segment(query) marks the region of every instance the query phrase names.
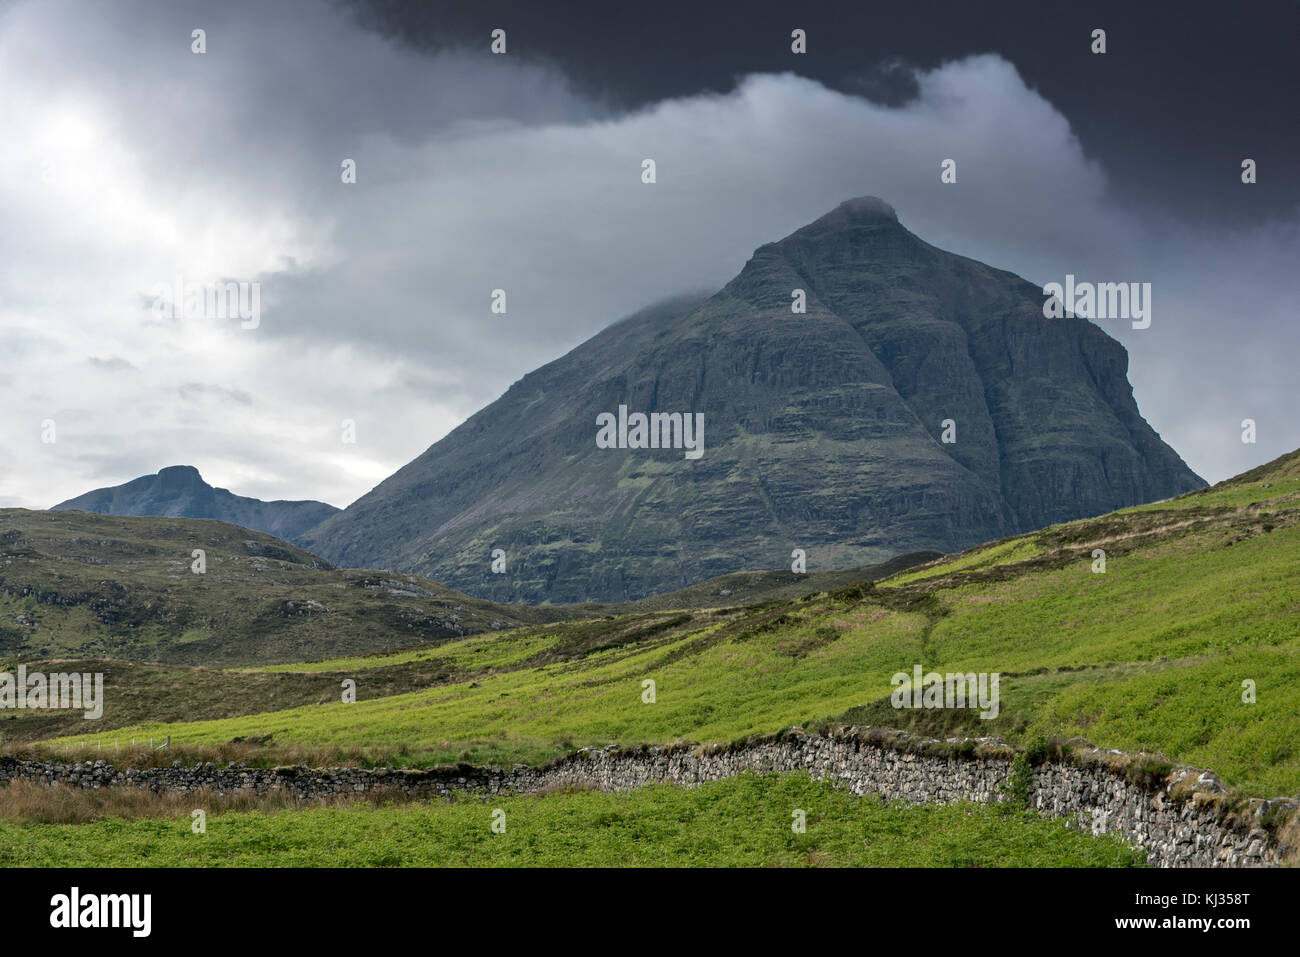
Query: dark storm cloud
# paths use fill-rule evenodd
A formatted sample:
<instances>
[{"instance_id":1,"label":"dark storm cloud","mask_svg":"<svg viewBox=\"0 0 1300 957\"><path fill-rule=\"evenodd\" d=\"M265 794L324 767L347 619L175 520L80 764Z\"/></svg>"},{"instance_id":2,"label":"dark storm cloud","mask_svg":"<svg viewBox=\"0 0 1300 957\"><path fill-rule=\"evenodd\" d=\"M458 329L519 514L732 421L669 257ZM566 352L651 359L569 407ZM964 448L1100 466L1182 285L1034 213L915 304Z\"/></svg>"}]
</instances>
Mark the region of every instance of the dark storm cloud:
<instances>
[{"instance_id":1,"label":"dark storm cloud","mask_svg":"<svg viewBox=\"0 0 1300 957\"><path fill-rule=\"evenodd\" d=\"M15 453L0 470L7 501L39 506L175 464L196 464L211 483L263 498L317 498L344 506L527 373L625 314L677 292L721 286L760 244L778 239L853 195L881 194L922 239L1046 283L1071 273L1100 281L1152 281L1156 305L1150 330L1103 325L1130 348L1138 401L1149 419L1201 474L1217 479L1300 444L1287 401L1297 244L1294 210L1251 211L1282 179L1269 159L1257 187L1241 186L1235 166L1225 174L1244 218L1234 230L1206 229L1197 208L1219 209L1214 186L1176 217L1168 202L1208 168L1197 150L1175 174L1142 178L1161 164L1181 107L1124 137L1135 99L1153 110L1171 104L1170 52L1114 9L1106 63L1070 51L1086 14L1034 15L995 29L959 9L931 18L934 38L916 37L920 14L849 11L854 29L816 8L800 18L817 56L788 55L789 16L764 9L723 17L697 4L684 27L673 7L613 7L553 24L526 8L476 8L409 22L390 10L298 2L285 4L17 3L0 14L0 122L15 134L0 163L0 296L0 379L9 411L0 438ZM152 288L180 274L195 282L228 278L260 282L260 326L151 317ZM1226 142L1215 95L1191 138L1203 144ZM1141 34L1149 86L1118 86ZM508 13L510 55L488 54L486 32ZM1005 48L1024 62L987 54L947 63L939 52ZM1260 445L1241 446L1238 422L1259 419ZM958 184L939 184L939 161L958 159ZM58 418L59 444L40 444L39 424ZM659 163L654 187L639 182L643 157ZM207 54L190 53L191 29L207 30ZM490 313L490 293L506 289L508 314ZM1294 132L1271 128L1260 142L1271 150ZM340 182L342 159L357 161L357 184ZM1042 75L1044 52L1054 50L1060 77ZM1179 69L1193 91L1205 82L1186 62ZM1246 74L1258 79L1286 69L1267 62ZM344 422L354 423L358 442L341 442ZM1036 35L1039 61L1023 49Z\"/></svg>"},{"instance_id":2,"label":"dark storm cloud","mask_svg":"<svg viewBox=\"0 0 1300 957\"><path fill-rule=\"evenodd\" d=\"M522 0L442 0L419 4L388 0L348 0L359 24L413 48L432 51L463 43L480 44L493 27L508 27L520 56L557 64L583 90L630 108L706 91L729 92L739 78L752 73L792 70L835 89L897 105L917 91L899 62L927 70L961 57L996 52L1015 66L1027 83L1068 116L1087 153L1107 165L1118 197L1206 222L1242 222L1289 214L1300 200L1300 125L1282 119L1300 114L1300 57L1294 56L1300 6L1268 0L1220 2L1029 0L971 3L950 0L793 4L785 0L703 4L689 0L661 0L646 4L611 4L602 0L568 0L560 17L551 5ZM1236 171L1244 156L1255 158L1270 171L1249 194L1237 189ZM808 54L791 55L788 36L794 26L808 31ZM1106 29L1109 49L1101 57L1090 52L1091 31Z\"/></svg>"}]
</instances>

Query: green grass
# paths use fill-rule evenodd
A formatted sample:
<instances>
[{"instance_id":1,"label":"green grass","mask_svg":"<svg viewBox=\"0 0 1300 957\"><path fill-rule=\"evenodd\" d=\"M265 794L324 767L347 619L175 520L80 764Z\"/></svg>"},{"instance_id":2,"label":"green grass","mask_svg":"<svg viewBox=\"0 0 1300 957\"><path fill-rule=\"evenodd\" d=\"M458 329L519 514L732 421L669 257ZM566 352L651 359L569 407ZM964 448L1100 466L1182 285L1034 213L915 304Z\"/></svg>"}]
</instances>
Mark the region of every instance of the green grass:
<instances>
[{"instance_id":1,"label":"green grass","mask_svg":"<svg viewBox=\"0 0 1300 957\"><path fill-rule=\"evenodd\" d=\"M401 755L394 763L541 761L581 744L668 741L688 736L700 740L724 740L829 714L861 699L864 687L888 691L888 675L879 676L880 657L907 658L924 621L918 616L891 614L871 624L869 641L836 640L800 653L807 627L783 626L753 633L716 623L683 638L644 649L603 649L579 659L480 677L477 685L462 683L384 699L306 707L221 721L139 726L128 730L138 737L170 735L184 745L220 744L237 737L272 735L275 742L314 749L364 744L378 752ZM656 681L656 703L642 703L644 680Z\"/></svg>"},{"instance_id":2,"label":"green grass","mask_svg":"<svg viewBox=\"0 0 1300 957\"><path fill-rule=\"evenodd\" d=\"M688 789L662 784L622 794L577 792L381 807L372 806L209 815L206 834L194 835L189 814L173 819L106 819L75 825L50 825L0 820L0 866L123 867L461 866L762 867L851 866L878 867L1098 867L1143 865L1145 857L1113 836L1093 837L1053 820L976 805L910 808L888 805L803 776L741 776ZM806 813L806 832L797 835L791 826L796 808ZM493 810L505 811L505 833L492 832Z\"/></svg>"},{"instance_id":3,"label":"green grass","mask_svg":"<svg viewBox=\"0 0 1300 957\"><path fill-rule=\"evenodd\" d=\"M932 734L997 734L1019 744L1039 734L1086 737L1098 746L1163 752L1176 761L1211 767L1231 786L1259 797L1300 792L1300 637L1300 502L1289 499L1290 456L1272 473L1159 505L1036 532L1033 557L1019 538L991 547L985 561L958 555L960 570L908 582L900 578L744 608L621 616L479 635L441 645L433 653L447 677L432 687L379 697L389 669L435 666L423 651L290 667L333 681L354 677L362 701L322 703L214 720L140 723L97 738L78 728L74 740L163 737L183 746L217 746L238 738L265 741L267 763L282 751L364 751L371 763L420 765L461 760L483 763L538 762L586 745L730 741L747 735L830 720L900 726ZM918 665L933 671L996 672L1002 675L1000 715L982 722L973 710L914 711L889 708L890 677ZM1215 499L1245 490L1282 493L1284 500L1268 508L1237 508ZM1093 574L1091 551L1100 542L1108 553L1106 574ZM1257 702L1241 701L1244 680L1256 684ZM644 682L655 682L656 702L642 702Z\"/></svg>"},{"instance_id":4,"label":"green grass","mask_svg":"<svg viewBox=\"0 0 1300 957\"><path fill-rule=\"evenodd\" d=\"M1300 658L1300 595L1290 573L1300 559L1300 527L1292 526L1226 546L1180 539L1112 559L1105 575L1094 575L1088 560L1003 580L942 589L912 611L887 587L846 605L827 597L713 618L703 612L684 626L625 644L589 646L565 627L476 636L439 647L439 662L479 676L419 691L345 704L332 702L221 720L139 724L99 738L172 736L181 745L207 745L269 735L273 744L311 749L368 748L377 763L537 762L586 744L720 741L843 715L876 704L873 723L912 726L927 731L1003 734L1014 741L1039 733L1086 736L1100 746L1162 751L1181 761L1210 765L1229 782L1261 795L1300 792L1300 756L1285 745L1300 738ZM1002 711L995 721L982 722L972 713L881 710L893 674L916 664L938 670L1001 672ZM368 673L363 662L332 662L336 675L354 674L364 699ZM1239 685L1249 677L1259 687L1257 704L1242 703ZM642 703L642 682L656 682L656 703ZM97 740L83 731L75 740Z\"/></svg>"},{"instance_id":5,"label":"green grass","mask_svg":"<svg viewBox=\"0 0 1300 957\"><path fill-rule=\"evenodd\" d=\"M991 545L977 547L933 565L910 572L901 573L888 579L888 584L896 586L952 573L1013 563L1036 557L1044 550L1032 537L1025 537L1008 539Z\"/></svg>"}]
</instances>

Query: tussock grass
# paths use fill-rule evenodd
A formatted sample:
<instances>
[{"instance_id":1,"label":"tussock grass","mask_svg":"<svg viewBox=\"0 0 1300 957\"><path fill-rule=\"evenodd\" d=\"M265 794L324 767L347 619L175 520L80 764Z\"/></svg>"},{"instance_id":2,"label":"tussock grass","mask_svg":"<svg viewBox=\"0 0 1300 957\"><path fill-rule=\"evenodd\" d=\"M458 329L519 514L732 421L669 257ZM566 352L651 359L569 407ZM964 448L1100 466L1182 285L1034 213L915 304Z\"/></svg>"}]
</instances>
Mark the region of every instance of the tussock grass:
<instances>
[{"instance_id":1,"label":"tussock grass","mask_svg":"<svg viewBox=\"0 0 1300 957\"><path fill-rule=\"evenodd\" d=\"M81 824L108 819L173 818L183 815L188 819L193 809L202 809L210 816L232 813L269 813L363 804L381 806L407 803L408 799L402 791L377 791L333 798L300 799L285 791L273 791L261 796L248 791L224 795L208 789L185 792L168 791L158 792L135 788L110 788L88 789L59 784L49 786L19 779L0 786L0 819L42 824Z\"/></svg>"},{"instance_id":2,"label":"tussock grass","mask_svg":"<svg viewBox=\"0 0 1300 957\"><path fill-rule=\"evenodd\" d=\"M881 867L1142 866L1145 856L1110 835L1098 838L1033 814L1003 815L992 807L973 805L907 808L853 795L841 788L800 775L744 775L691 788L660 785L618 794L590 791L558 791L548 794L374 806L363 804L271 814L233 810L208 818L206 835L190 832L189 803L181 803L179 815L97 819L75 824L42 823L0 816L0 866L200 866L273 867L318 866L748 867L875 866ZM806 812L806 832L796 834L791 827L793 808ZM493 810L505 811L506 832L492 833Z\"/></svg>"}]
</instances>

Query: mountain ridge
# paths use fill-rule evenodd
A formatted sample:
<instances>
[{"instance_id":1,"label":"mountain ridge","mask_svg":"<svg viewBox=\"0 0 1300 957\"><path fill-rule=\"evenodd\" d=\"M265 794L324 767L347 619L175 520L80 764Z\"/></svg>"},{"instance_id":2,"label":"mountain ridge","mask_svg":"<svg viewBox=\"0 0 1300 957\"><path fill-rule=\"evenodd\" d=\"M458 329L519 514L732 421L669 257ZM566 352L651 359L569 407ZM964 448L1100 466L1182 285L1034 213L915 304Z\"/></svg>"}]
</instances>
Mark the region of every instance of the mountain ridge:
<instances>
[{"instance_id":1,"label":"mountain ridge","mask_svg":"<svg viewBox=\"0 0 1300 957\"><path fill-rule=\"evenodd\" d=\"M264 532L289 541L341 510L329 504L312 500L282 500L268 501L237 495L226 489L212 486L203 480L197 468L186 465L164 467L154 475L145 475L121 485L96 489L53 506L52 511L79 510L102 514L153 517L211 518Z\"/></svg>"},{"instance_id":2,"label":"mountain ridge","mask_svg":"<svg viewBox=\"0 0 1300 957\"><path fill-rule=\"evenodd\" d=\"M1146 423L1133 400L1125 348L1087 319L1044 319L1041 289L1014 274L933 247L904 229L889 203L865 196L846 202L779 241L760 246L734 279L709 298L665 301L615 323L558 359L532 372L375 489L301 536L301 544L339 564L415 571L496 601L555 602L631 600L744 568L789 565L796 549L805 549L809 569L864 564L927 548L951 552L1011 534L1180 494L1205 485ZM596 415L629 411L705 412L705 455L683 463L680 449L596 449ZM792 297L802 289L807 312L792 315ZM495 549L504 551L506 572L491 572Z\"/></svg>"}]
</instances>

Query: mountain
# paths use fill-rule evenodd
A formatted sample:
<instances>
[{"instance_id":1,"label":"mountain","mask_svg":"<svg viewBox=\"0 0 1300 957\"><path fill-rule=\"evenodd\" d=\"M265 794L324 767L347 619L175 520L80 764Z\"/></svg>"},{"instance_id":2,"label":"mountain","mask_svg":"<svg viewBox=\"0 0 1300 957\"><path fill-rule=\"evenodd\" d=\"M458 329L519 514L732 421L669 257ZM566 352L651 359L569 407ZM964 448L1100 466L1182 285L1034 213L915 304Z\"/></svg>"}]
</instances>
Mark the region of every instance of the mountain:
<instances>
[{"instance_id":1,"label":"mountain","mask_svg":"<svg viewBox=\"0 0 1300 957\"><path fill-rule=\"evenodd\" d=\"M98 489L53 506L53 510L76 510L113 515L208 518L231 523L290 540L340 511L335 506L316 501L265 501L236 495L223 488L215 488L204 481L196 468L189 466L175 466L161 469L156 475L144 476L119 486Z\"/></svg>"},{"instance_id":2,"label":"mountain","mask_svg":"<svg viewBox=\"0 0 1300 957\"><path fill-rule=\"evenodd\" d=\"M563 602L633 599L740 569L789 567L794 549L805 549L809 568L845 567L922 549L952 551L1027 530L1180 494L1205 485L1142 419L1131 392L1125 348L1086 319L1045 319L1041 289L1013 274L933 247L906 230L889 204L869 197L851 200L781 241L759 247L737 277L709 299L674 300L619 321L558 360L536 370L368 494L299 538L303 545L341 565L417 571L472 594L500 601ZM684 413L683 426L703 414L703 450L598 447L598 439L622 434L623 408L632 413ZM793 290L806 293L806 314L792 313ZM492 550L505 551L506 572L492 573Z\"/></svg>"}]
</instances>

